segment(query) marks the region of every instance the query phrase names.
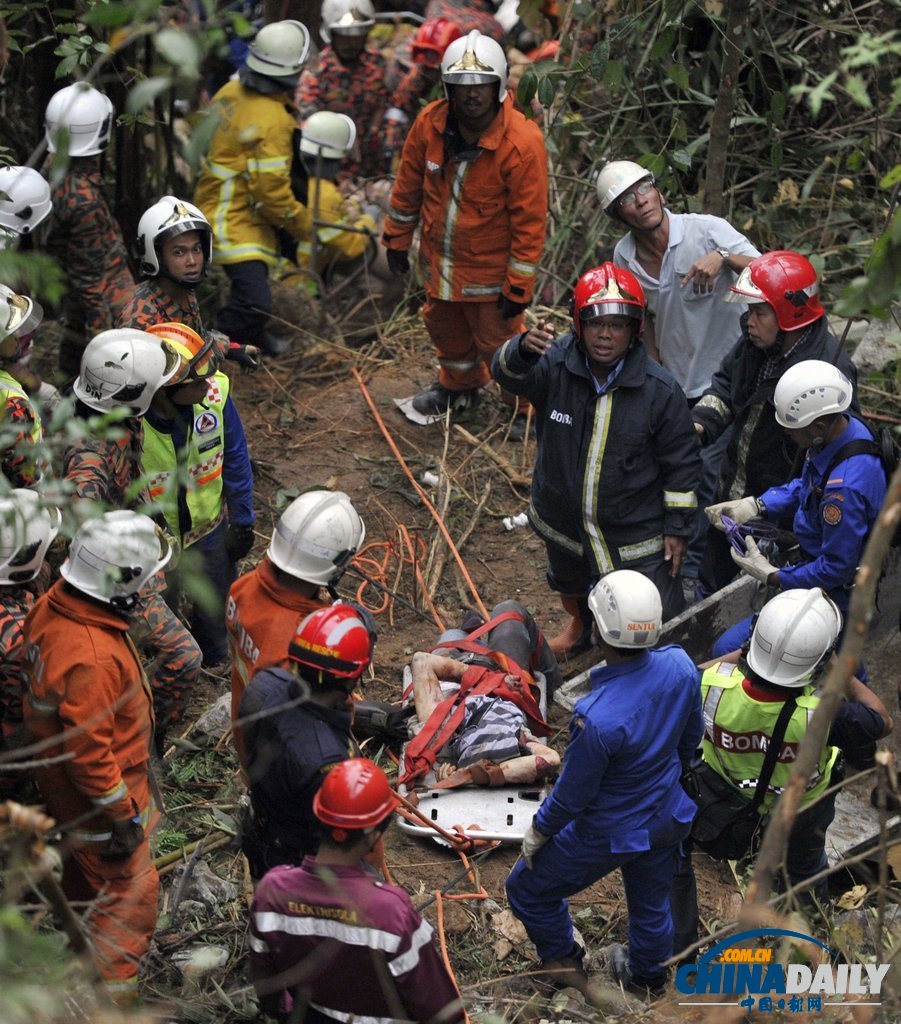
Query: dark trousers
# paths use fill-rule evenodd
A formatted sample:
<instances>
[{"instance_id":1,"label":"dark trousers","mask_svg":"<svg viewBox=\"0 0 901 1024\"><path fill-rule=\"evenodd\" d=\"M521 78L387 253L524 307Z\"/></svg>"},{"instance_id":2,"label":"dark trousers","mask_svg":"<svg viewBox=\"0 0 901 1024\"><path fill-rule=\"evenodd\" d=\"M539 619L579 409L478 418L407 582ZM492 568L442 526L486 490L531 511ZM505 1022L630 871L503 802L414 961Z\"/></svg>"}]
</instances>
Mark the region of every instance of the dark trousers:
<instances>
[{"instance_id":1,"label":"dark trousers","mask_svg":"<svg viewBox=\"0 0 901 1024\"><path fill-rule=\"evenodd\" d=\"M598 579L585 558L575 555L543 538L547 551L548 564L547 571L547 580L551 589L565 595L578 596L586 595ZM664 561L662 553L638 562L631 562L622 568L629 568L641 573L653 582L659 591L663 607L663 621L667 620L679 614L685 606L680 577L670 577L670 563Z\"/></svg>"},{"instance_id":2,"label":"dark trousers","mask_svg":"<svg viewBox=\"0 0 901 1024\"><path fill-rule=\"evenodd\" d=\"M612 853L609 840L589 842L579 836L574 826L567 826L536 852L531 870L519 859L505 884L512 912L522 923L542 960L555 960L569 955L573 945L573 927L566 898L584 889L618 868L622 875L628 912L629 966L632 975L654 983L666 974L662 964L671 956L673 947L673 925L670 912L670 890L681 842L647 850Z\"/></svg>"},{"instance_id":3,"label":"dark trousers","mask_svg":"<svg viewBox=\"0 0 901 1024\"><path fill-rule=\"evenodd\" d=\"M272 298L269 281L267 264L259 259L240 263L225 264L223 268L231 283L231 294L228 303L219 310L215 319L215 327L239 343L261 346L265 327L272 308Z\"/></svg>"},{"instance_id":4,"label":"dark trousers","mask_svg":"<svg viewBox=\"0 0 901 1024\"><path fill-rule=\"evenodd\" d=\"M798 814L788 840L783 885L793 886L825 869L828 863L825 847L826 832L835 815L835 792ZM670 900L674 929L674 952L678 953L697 940L699 923L696 886L690 850L680 856L670 895ZM821 880L810 890L800 895L796 900L803 906L812 907L814 900L825 903L829 896L828 880ZM840 781L840 775L833 774L832 783Z\"/></svg>"},{"instance_id":5,"label":"dark trousers","mask_svg":"<svg viewBox=\"0 0 901 1024\"><path fill-rule=\"evenodd\" d=\"M203 576L213 592L207 601L194 601L189 627L202 651L204 665L213 665L228 658L228 636L225 624L225 603L228 591L237 578L236 566L229 556L225 544L227 523L224 519L215 529L191 547L201 555Z\"/></svg>"},{"instance_id":6,"label":"dark trousers","mask_svg":"<svg viewBox=\"0 0 901 1024\"><path fill-rule=\"evenodd\" d=\"M521 667L528 669L533 658L537 658L538 670L545 676L547 700L551 699L555 691L563 682L557 661L533 617L522 604L514 600L506 600L496 605L490 614L493 619L509 611L517 612L523 619L511 619L501 623L475 641L488 649L504 653ZM439 638L438 645L445 643L452 649L454 640L465 638L468 634L465 629L446 630Z\"/></svg>"}]
</instances>

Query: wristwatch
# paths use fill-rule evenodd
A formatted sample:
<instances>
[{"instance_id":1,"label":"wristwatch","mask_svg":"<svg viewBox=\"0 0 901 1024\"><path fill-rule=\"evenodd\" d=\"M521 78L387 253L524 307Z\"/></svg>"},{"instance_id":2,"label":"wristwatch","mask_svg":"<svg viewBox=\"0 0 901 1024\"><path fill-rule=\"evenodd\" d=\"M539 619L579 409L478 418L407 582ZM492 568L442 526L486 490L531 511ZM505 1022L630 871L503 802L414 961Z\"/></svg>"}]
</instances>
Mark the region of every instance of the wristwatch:
<instances>
[{"instance_id":1,"label":"wristwatch","mask_svg":"<svg viewBox=\"0 0 901 1024\"><path fill-rule=\"evenodd\" d=\"M731 253L726 249L718 249L714 250L722 257L724 267L726 264L727 266Z\"/></svg>"}]
</instances>

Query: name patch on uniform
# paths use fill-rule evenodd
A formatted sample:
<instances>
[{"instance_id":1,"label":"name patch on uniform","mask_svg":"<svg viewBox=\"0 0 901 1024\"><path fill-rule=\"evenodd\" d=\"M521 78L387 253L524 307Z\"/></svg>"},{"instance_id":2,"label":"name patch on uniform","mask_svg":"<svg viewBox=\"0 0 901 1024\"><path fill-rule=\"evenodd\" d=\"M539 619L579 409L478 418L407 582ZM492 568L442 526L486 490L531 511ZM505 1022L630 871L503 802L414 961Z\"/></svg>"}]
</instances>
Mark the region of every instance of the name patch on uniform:
<instances>
[{"instance_id":1,"label":"name patch on uniform","mask_svg":"<svg viewBox=\"0 0 901 1024\"><path fill-rule=\"evenodd\" d=\"M206 434L217 429L219 423L219 419L216 413L208 410L205 410L196 417L194 427L197 434Z\"/></svg>"},{"instance_id":2,"label":"name patch on uniform","mask_svg":"<svg viewBox=\"0 0 901 1024\"><path fill-rule=\"evenodd\" d=\"M204 453L217 447L221 443L221 439L217 436L198 445L198 450L200 453Z\"/></svg>"},{"instance_id":3,"label":"name patch on uniform","mask_svg":"<svg viewBox=\"0 0 901 1024\"><path fill-rule=\"evenodd\" d=\"M835 526L841 521L842 515L842 509L836 504L831 502L823 506L823 518L826 523L831 526Z\"/></svg>"}]
</instances>

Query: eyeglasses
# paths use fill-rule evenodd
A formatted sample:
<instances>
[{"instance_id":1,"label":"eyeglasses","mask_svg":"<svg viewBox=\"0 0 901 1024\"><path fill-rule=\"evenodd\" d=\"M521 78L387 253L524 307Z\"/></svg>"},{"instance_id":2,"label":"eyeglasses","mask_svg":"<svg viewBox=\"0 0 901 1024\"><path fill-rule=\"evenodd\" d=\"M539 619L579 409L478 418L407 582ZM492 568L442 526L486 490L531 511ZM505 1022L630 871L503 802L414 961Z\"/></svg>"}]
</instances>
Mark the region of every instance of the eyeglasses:
<instances>
[{"instance_id":1,"label":"eyeglasses","mask_svg":"<svg viewBox=\"0 0 901 1024\"><path fill-rule=\"evenodd\" d=\"M635 204L638 196L643 196L649 193L655 186L655 180L653 176L638 184L634 189L619 196L616 201L617 210L627 208Z\"/></svg>"}]
</instances>

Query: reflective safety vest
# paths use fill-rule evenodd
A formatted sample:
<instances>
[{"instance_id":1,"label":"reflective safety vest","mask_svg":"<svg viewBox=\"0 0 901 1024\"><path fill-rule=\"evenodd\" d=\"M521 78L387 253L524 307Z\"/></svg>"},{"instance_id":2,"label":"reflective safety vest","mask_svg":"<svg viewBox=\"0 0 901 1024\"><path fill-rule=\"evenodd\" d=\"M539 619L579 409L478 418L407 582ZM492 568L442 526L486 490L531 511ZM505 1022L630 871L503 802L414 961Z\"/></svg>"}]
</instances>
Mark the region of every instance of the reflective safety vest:
<instances>
[{"instance_id":1,"label":"reflective safety vest","mask_svg":"<svg viewBox=\"0 0 901 1024\"><path fill-rule=\"evenodd\" d=\"M8 371L0 369L0 445L3 449L18 448L17 454L35 464L35 483L42 477L41 465L44 461L38 453L42 440L42 427L39 412L19 382ZM14 398L20 398L30 406L33 416L28 434L17 443L13 438L1 436L5 433L3 426L6 420L6 411L9 401ZM36 451L33 457L24 448L25 443L35 446Z\"/></svg>"},{"instance_id":2,"label":"reflective safety vest","mask_svg":"<svg viewBox=\"0 0 901 1024\"><path fill-rule=\"evenodd\" d=\"M221 371L210 377L204 406L194 404L185 447L177 450L171 434L157 430L145 418L142 462L152 500L160 505L171 532L186 548L211 532L223 519L223 470L225 451L224 407L229 393L229 378ZM182 534L179 524L179 490L184 492L191 526Z\"/></svg>"},{"instance_id":3,"label":"reflective safety vest","mask_svg":"<svg viewBox=\"0 0 901 1024\"><path fill-rule=\"evenodd\" d=\"M737 665L720 663L704 671L701 681L705 730L702 747L703 760L736 787L753 795L764 760L768 743L783 705L782 701L760 701L747 694L742 685L745 677ZM796 708L789 722L762 806L762 814L770 813L784 788L797 755L798 748L820 699L811 685L795 692ZM832 770L839 753L838 748L826 745L821 754L818 765L807 784L802 806L810 804L828 787Z\"/></svg>"}]
</instances>

